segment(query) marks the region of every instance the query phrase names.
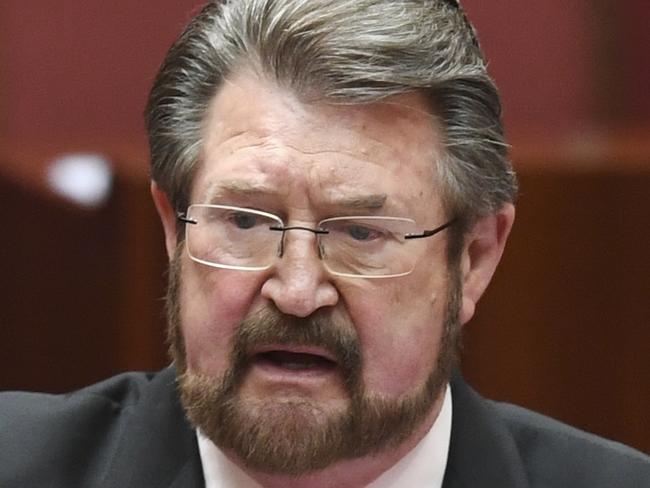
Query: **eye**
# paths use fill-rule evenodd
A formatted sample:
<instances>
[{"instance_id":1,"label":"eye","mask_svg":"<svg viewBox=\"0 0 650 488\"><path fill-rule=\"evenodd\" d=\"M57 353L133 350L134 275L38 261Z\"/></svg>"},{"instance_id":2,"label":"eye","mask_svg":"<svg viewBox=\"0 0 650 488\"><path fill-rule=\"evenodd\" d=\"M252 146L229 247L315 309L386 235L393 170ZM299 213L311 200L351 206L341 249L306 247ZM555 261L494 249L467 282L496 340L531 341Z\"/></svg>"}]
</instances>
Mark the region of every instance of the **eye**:
<instances>
[{"instance_id":1,"label":"eye","mask_svg":"<svg viewBox=\"0 0 650 488\"><path fill-rule=\"evenodd\" d=\"M364 226L358 225L349 225L346 229L346 233L353 239L359 241L367 241L379 238L381 234L375 230Z\"/></svg>"},{"instance_id":2,"label":"eye","mask_svg":"<svg viewBox=\"0 0 650 488\"><path fill-rule=\"evenodd\" d=\"M253 214L241 212L234 212L230 215L229 219L234 225L240 229L249 229L255 226L257 222L257 217Z\"/></svg>"}]
</instances>

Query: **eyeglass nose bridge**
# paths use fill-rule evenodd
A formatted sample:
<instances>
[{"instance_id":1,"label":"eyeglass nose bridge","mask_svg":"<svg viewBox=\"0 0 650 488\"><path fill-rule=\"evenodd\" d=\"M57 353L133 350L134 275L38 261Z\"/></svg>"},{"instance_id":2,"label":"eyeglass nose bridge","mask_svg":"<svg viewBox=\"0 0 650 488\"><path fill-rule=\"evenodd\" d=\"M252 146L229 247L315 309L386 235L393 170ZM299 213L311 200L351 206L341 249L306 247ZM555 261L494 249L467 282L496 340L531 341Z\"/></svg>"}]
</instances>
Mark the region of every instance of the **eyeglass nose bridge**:
<instances>
[{"instance_id":1,"label":"eyeglass nose bridge","mask_svg":"<svg viewBox=\"0 0 650 488\"><path fill-rule=\"evenodd\" d=\"M313 228L302 226L271 226L268 228L272 231L282 232L278 252L278 257L282 258L284 251L284 240L286 232L292 230L300 230L310 232L316 235L317 239L317 242L319 258L322 260L324 256L324 250L320 240L317 238L321 235L325 235L330 233L329 230L318 228Z\"/></svg>"}]
</instances>

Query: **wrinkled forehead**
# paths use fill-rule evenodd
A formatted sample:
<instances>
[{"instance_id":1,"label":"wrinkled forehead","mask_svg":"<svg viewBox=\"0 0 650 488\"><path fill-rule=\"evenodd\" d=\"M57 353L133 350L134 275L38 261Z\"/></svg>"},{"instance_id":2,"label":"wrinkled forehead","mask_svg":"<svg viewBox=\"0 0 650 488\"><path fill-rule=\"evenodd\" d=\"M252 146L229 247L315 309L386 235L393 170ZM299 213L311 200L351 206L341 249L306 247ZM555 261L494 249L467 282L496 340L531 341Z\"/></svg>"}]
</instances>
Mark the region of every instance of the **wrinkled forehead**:
<instances>
[{"instance_id":1,"label":"wrinkled forehead","mask_svg":"<svg viewBox=\"0 0 650 488\"><path fill-rule=\"evenodd\" d=\"M218 188L221 181L229 187L267 187L280 186L287 189L304 179L308 184L319 186L323 193L362 188L366 194L372 194L373 186L377 187L375 194L400 190L405 195L411 191L420 193L423 186L432 187L435 181L435 160L441 147L436 118L430 113L427 98L416 92L388 98L375 103L353 104L321 100L305 101L289 90L274 83L247 74L234 77L224 84L212 101L205 124L202 168L196 175L195 183L204 188Z\"/></svg>"}]
</instances>

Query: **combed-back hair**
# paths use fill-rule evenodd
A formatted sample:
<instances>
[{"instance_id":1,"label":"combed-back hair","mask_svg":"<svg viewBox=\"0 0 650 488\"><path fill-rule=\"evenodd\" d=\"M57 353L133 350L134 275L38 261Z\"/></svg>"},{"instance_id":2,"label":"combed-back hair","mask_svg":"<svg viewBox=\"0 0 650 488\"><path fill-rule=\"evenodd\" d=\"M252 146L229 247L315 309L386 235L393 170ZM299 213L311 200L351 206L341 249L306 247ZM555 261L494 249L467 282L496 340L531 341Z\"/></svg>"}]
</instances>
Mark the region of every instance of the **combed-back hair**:
<instances>
[{"instance_id":1,"label":"combed-back hair","mask_svg":"<svg viewBox=\"0 0 650 488\"><path fill-rule=\"evenodd\" d=\"M167 54L153 86L146 111L153 179L166 193L177 211L185 211L194 169L201 156L203 128L209 104L226 77L238 68L245 67L289 89L304 99L325 99L335 103L363 104L379 101L398 94L419 91L430 101L430 111L442 130L443 150L435 160L445 210L465 225L456 226L460 233L476 218L496 211L516 198L517 182L509 161L501 118L501 107L497 90L489 75L473 28L456 0L214 0L207 4L189 24Z\"/></svg>"}]
</instances>

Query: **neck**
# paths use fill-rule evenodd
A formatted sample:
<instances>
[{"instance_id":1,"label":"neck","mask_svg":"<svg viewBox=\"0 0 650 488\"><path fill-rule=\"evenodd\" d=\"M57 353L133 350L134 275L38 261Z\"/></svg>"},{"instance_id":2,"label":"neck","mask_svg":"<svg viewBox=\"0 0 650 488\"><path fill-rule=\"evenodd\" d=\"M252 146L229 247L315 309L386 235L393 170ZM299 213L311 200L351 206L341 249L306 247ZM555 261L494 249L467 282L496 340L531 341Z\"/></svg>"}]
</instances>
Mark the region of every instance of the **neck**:
<instances>
[{"instance_id":1,"label":"neck","mask_svg":"<svg viewBox=\"0 0 650 488\"><path fill-rule=\"evenodd\" d=\"M226 452L227 457L236 464L260 485L265 488L361 488L368 485L399 462L405 456L420 442L432 427L439 415L444 398L445 389L443 388L429 414L418 428L403 442L395 447L361 458L340 461L322 470L304 475L293 476L278 474L270 474L257 471L252 471L245 466L230 452Z\"/></svg>"}]
</instances>

